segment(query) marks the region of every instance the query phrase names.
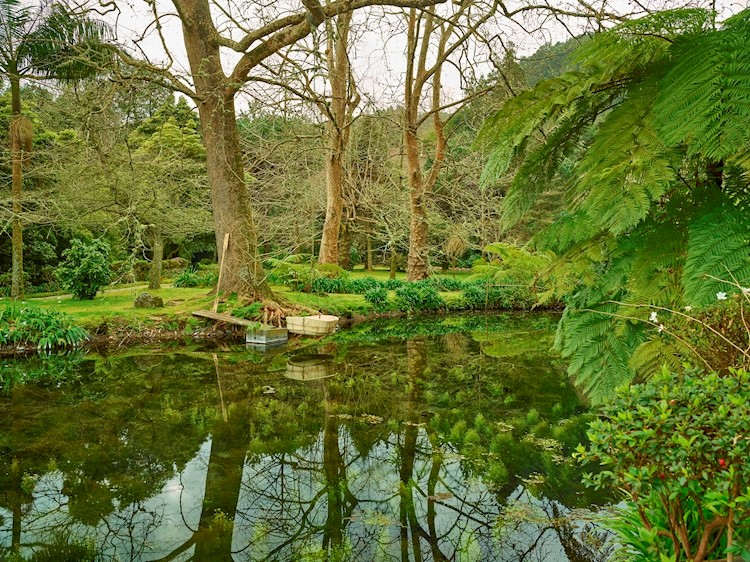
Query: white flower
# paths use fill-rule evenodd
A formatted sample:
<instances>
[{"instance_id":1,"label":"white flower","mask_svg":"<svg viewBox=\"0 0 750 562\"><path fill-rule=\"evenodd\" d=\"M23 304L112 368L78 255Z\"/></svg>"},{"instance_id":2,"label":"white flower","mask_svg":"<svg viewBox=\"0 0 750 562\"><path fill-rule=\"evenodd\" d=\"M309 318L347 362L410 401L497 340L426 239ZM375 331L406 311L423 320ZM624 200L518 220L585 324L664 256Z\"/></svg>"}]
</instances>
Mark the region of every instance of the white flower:
<instances>
[{"instance_id":1,"label":"white flower","mask_svg":"<svg viewBox=\"0 0 750 562\"><path fill-rule=\"evenodd\" d=\"M652 311L650 314L649 319L650 322L654 323L658 322L658 318L657 313L656 311Z\"/></svg>"},{"instance_id":2,"label":"white flower","mask_svg":"<svg viewBox=\"0 0 750 562\"><path fill-rule=\"evenodd\" d=\"M744 296L750 296L750 288L746 287L742 287L741 290Z\"/></svg>"},{"instance_id":3,"label":"white flower","mask_svg":"<svg viewBox=\"0 0 750 562\"><path fill-rule=\"evenodd\" d=\"M689 305L688 305L684 307L684 311L687 312L691 312L693 309L693 307Z\"/></svg>"},{"instance_id":4,"label":"white flower","mask_svg":"<svg viewBox=\"0 0 750 562\"><path fill-rule=\"evenodd\" d=\"M716 295L717 300L726 300L727 298L727 294L724 292L717 292Z\"/></svg>"},{"instance_id":5,"label":"white flower","mask_svg":"<svg viewBox=\"0 0 750 562\"><path fill-rule=\"evenodd\" d=\"M659 324L658 331L660 333L664 331L665 330L665 326L663 324Z\"/></svg>"}]
</instances>

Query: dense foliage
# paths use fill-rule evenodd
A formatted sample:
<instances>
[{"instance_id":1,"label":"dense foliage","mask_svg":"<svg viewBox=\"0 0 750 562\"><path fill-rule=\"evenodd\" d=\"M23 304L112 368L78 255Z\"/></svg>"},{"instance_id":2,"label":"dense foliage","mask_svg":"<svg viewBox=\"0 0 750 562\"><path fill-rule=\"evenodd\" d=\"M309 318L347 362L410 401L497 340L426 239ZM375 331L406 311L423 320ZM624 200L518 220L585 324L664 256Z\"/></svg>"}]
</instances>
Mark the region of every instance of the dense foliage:
<instances>
[{"instance_id":1,"label":"dense foliage","mask_svg":"<svg viewBox=\"0 0 750 562\"><path fill-rule=\"evenodd\" d=\"M750 53L745 46L750 28L750 11L745 10L715 29L713 12L694 9L662 12L623 24L584 43L576 54L577 70L542 82L513 99L485 125L481 138L495 150L485 176L494 178L517 166L517 172L504 202L503 221L508 228L529 212L552 186L562 190L564 206L556 221L534 237L537 245L560 255L551 269L551 294L565 299L567 307L559 327L557 346L570 361L570 371L593 400L604 400L615 387L639 374L647 376L673 355L689 356L689 351L670 340L665 346L652 343L664 339L657 323L648 322L650 305L676 310L704 307L750 284L750 226L748 173L750 169L750 116L746 103L750 77Z\"/></svg>"},{"instance_id":2,"label":"dense foliage","mask_svg":"<svg viewBox=\"0 0 750 562\"><path fill-rule=\"evenodd\" d=\"M100 239L96 239L88 242L75 238L71 243L71 247L63 252L63 261L57 269L56 274L65 289L70 290L76 298L87 300L93 300L100 288L109 282L111 273L110 271L109 256L110 249L107 243Z\"/></svg>"},{"instance_id":3,"label":"dense foliage","mask_svg":"<svg viewBox=\"0 0 750 562\"><path fill-rule=\"evenodd\" d=\"M732 370L725 376L692 372L680 376L665 370L647 383L621 390L603 412L603 419L592 422L588 433L590 448L579 447L578 457L583 461L599 464L605 469L586 476L588 484L598 489L613 487L627 491L630 508L623 516L626 524L614 526L637 561L686 559L697 562L722 559L730 552L746 557L750 554L750 452L750 400L746 391L750 382L750 374L743 370Z\"/></svg>"},{"instance_id":4,"label":"dense foliage","mask_svg":"<svg viewBox=\"0 0 750 562\"><path fill-rule=\"evenodd\" d=\"M0 310L0 348L7 347L25 347L49 350L54 348L75 347L84 342L88 337L85 330L75 325L72 318L62 313L39 307L10 304Z\"/></svg>"}]
</instances>

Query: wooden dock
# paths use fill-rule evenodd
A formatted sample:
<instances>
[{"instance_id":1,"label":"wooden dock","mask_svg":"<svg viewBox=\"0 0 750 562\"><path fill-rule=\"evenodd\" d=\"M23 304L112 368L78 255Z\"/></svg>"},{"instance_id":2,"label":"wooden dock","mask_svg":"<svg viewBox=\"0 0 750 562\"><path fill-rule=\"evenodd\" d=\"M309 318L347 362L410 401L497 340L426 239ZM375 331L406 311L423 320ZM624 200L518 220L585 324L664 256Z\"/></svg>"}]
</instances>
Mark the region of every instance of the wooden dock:
<instances>
[{"instance_id":1,"label":"wooden dock","mask_svg":"<svg viewBox=\"0 0 750 562\"><path fill-rule=\"evenodd\" d=\"M261 324L255 321L234 317L228 314L226 314L210 311L199 310L192 312L192 315L196 317L209 319L230 324L246 327L257 327Z\"/></svg>"}]
</instances>

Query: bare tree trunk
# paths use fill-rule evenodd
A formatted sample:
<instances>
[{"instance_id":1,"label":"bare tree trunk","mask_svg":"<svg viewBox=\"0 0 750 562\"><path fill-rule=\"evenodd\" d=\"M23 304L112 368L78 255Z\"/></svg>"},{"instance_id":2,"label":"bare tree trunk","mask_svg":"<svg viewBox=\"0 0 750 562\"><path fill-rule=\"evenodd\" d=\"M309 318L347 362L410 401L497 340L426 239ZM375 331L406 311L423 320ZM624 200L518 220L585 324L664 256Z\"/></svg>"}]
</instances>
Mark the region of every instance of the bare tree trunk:
<instances>
[{"instance_id":1,"label":"bare tree trunk","mask_svg":"<svg viewBox=\"0 0 750 562\"><path fill-rule=\"evenodd\" d=\"M18 77L11 77L10 83L11 89L12 114L10 127L11 147L11 169L12 179L11 184L12 206L12 265L11 288L11 299L23 299L25 288L23 269L23 227L21 219L22 210L23 152L23 144L21 134L22 124L20 90L20 83Z\"/></svg>"},{"instance_id":2,"label":"bare tree trunk","mask_svg":"<svg viewBox=\"0 0 750 562\"><path fill-rule=\"evenodd\" d=\"M437 25L433 8L421 13L411 8L407 23L407 67L405 85L405 106L403 123L405 156L410 194L411 217L407 277L409 281L417 281L429 277L429 242L426 204L428 195L435 185L444 159L446 143L440 111L441 75L445 54L445 47L450 27ZM419 116L422 93L429 79L432 83L432 106L430 111L435 127L436 143L431 165L427 173L423 175L418 132L420 121ZM428 68L427 60L433 33L439 30L441 34L434 65Z\"/></svg>"},{"instance_id":3,"label":"bare tree trunk","mask_svg":"<svg viewBox=\"0 0 750 562\"><path fill-rule=\"evenodd\" d=\"M389 279L395 279L396 277L397 267L398 251L394 248L392 248L390 258L390 266Z\"/></svg>"},{"instance_id":4,"label":"bare tree trunk","mask_svg":"<svg viewBox=\"0 0 750 562\"><path fill-rule=\"evenodd\" d=\"M245 180L234 106L235 87L225 75L221 65L219 46L208 3L204 0L197 1L175 0L182 22L184 40L194 81L203 137L207 155L207 166L219 259L223 261L224 273L221 290L258 298L273 296L265 280L257 245L257 235L248 191ZM231 234L226 255L221 254L225 233Z\"/></svg>"},{"instance_id":5,"label":"bare tree trunk","mask_svg":"<svg viewBox=\"0 0 750 562\"><path fill-rule=\"evenodd\" d=\"M429 274L428 243L428 228L425 197L426 193L426 188L421 168L416 127L412 128L407 126L404 134L406 161L408 173L410 196L410 209L411 213L410 224L409 250L407 266L407 277L409 281L415 281L427 278Z\"/></svg>"},{"instance_id":6,"label":"bare tree trunk","mask_svg":"<svg viewBox=\"0 0 750 562\"><path fill-rule=\"evenodd\" d=\"M152 254L153 252L148 289L160 289L162 271L163 251L163 239L161 230L157 225L152 226L153 233Z\"/></svg>"},{"instance_id":7,"label":"bare tree trunk","mask_svg":"<svg viewBox=\"0 0 750 562\"><path fill-rule=\"evenodd\" d=\"M328 62L328 73L332 97L330 105L326 110L328 119L326 129L328 137L328 154L326 158L326 211L319 256L319 263L336 263L340 262L339 241L344 204L343 195L345 177L344 168L346 151L349 144L352 114L359 102L359 98L354 87L347 50L352 13L348 12L336 17L335 21L330 20L326 22L328 42L326 51Z\"/></svg>"},{"instance_id":8,"label":"bare tree trunk","mask_svg":"<svg viewBox=\"0 0 750 562\"><path fill-rule=\"evenodd\" d=\"M373 255L372 240L370 236L367 236L366 245L367 256L366 263L366 271L373 271Z\"/></svg>"},{"instance_id":9,"label":"bare tree trunk","mask_svg":"<svg viewBox=\"0 0 750 562\"><path fill-rule=\"evenodd\" d=\"M344 270L352 270L351 251L352 242L351 239L351 232L348 221L345 219L342 224L340 229L339 244L339 259L338 263Z\"/></svg>"}]
</instances>

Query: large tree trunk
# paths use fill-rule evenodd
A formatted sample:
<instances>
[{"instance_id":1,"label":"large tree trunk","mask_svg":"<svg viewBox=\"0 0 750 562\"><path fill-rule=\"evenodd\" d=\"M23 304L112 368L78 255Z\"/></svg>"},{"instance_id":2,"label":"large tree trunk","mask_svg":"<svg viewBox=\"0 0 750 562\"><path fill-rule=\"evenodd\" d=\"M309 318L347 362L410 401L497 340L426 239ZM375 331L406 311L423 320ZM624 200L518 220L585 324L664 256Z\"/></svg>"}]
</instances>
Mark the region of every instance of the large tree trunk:
<instances>
[{"instance_id":1,"label":"large tree trunk","mask_svg":"<svg viewBox=\"0 0 750 562\"><path fill-rule=\"evenodd\" d=\"M175 0L182 22L184 40L196 91L203 138L207 156L207 166L219 259L223 265L222 285L220 290L257 298L272 296L271 290L265 280L257 245L257 235L248 190L246 186L235 113L234 98L237 89L224 74L221 64L219 47L208 3L204 0ZM229 233L230 237L226 255L222 252L224 236Z\"/></svg>"},{"instance_id":2,"label":"large tree trunk","mask_svg":"<svg viewBox=\"0 0 750 562\"><path fill-rule=\"evenodd\" d=\"M152 228L153 233L152 252L153 253L149 281L149 289L159 289L160 287L162 271L163 249L163 240L161 230L159 227L154 225Z\"/></svg>"},{"instance_id":3,"label":"large tree trunk","mask_svg":"<svg viewBox=\"0 0 750 562\"><path fill-rule=\"evenodd\" d=\"M11 155L11 165L12 227L12 258L11 299L23 299L25 288L23 269L23 227L21 219L22 209L22 191L24 150L24 145L28 144L23 137L24 121L21 115L20 83L18 77L10 77L12 113L10 125Z\"/></svg>"},{"instance_id":4,"label":"large tree trunk","mask_svg":"<svg viewBox=\"0 0 750 562\"><path fill-rule=\"evenodd\" d=\"M359 98L355 91L348 56L348 40L352 15L350 11L336 17L335 22L329 20L326 25L327 29L327 46L328 72L331 89L331 104L326 110L328 119L326 129L328 137L328 153L326 159L326 213L319 255L319 262L337 264L339 260L339 240L343 211L344 168L346 151L349 144L352 114L359 102Z\"/></svg>"},{"instance_id":5,"label":"large tree trunk","mask_svg":"<svg viewBox=\"0 0 750 562\"><path fill-rule=\"evenodd\" d=\"M408 173L410 196L410 228L409 249L407 267L407 277L409 281L417 281L429 277L429 265L428 228L425 196L427 192L421 168L421 161L419 154L416 127L406 126L404 135L406 162Z\"/></svg>"},{"instance_id":6,"label":"large tree trunk","mask_svg":"<svg viewBox=\"0 0 750 562\"><path fill-rule=\"evenodd\" d=\"M405 84L405 104L403 128L406 162L410 194L410 238L407 274L409 282L424 279L429 276L429 257L427 211L427 199L436 184L444 159L447 142L444 132L444 125L440 114L441 74L446 52L446 44L454 25L438 24L433 7L420 14L412 7L407 22L407 66ZM420 109L423 91L429 79L431 83L431 107L429 111L434 125L435 145L430 168L423 175L418 132L420 121ZM428 67L428 56L431 46L431 38L436 31L440 33L434 64Z\"/></svg>"}]
</instances>

